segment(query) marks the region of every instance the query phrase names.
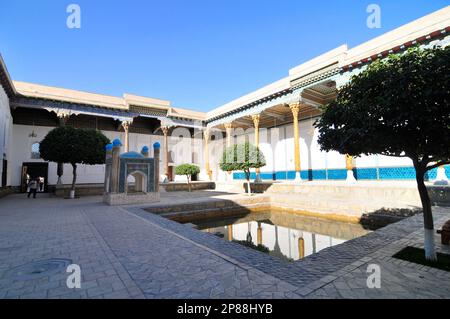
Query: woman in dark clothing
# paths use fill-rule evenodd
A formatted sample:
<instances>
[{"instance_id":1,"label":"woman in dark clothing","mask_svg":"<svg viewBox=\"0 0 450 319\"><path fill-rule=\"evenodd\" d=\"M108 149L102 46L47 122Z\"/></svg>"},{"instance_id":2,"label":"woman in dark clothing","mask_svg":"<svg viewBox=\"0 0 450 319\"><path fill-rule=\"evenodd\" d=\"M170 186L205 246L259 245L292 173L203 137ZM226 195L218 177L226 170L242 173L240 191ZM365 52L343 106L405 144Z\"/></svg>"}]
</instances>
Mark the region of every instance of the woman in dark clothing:
<instances>
[{"instance_id":1,"label":"woman in dark clothing","mask_svg":"<svg viewBox=\"0 0 450 319\"><path fill-rule=\"evenodd\" d=\"M28 198L30 198L30 195L33 194L33 198L36 198L36 194L39 186L38 180L35 178L31 180L30 181L28 184L29 191L28 192Z\"/></svg>"}]
</instances>

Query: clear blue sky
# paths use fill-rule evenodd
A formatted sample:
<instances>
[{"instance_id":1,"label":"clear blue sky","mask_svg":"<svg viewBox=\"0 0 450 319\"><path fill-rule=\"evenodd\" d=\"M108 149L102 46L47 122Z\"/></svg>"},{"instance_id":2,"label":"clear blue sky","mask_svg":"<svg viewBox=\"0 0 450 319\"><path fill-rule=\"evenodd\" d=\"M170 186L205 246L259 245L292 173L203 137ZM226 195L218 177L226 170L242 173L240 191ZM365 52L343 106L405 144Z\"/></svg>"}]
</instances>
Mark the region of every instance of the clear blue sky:
<instances>
[{"instance_id":1,"label":"clear blue sky","mask_svg":"<svg viewBox=\"0 0 450 319\"><path fill-rule=\"evenodd\" d=\"M158 1L118 0L0 0L0 51L13 79L112 95L121 96L124 92L171 100L174 106L206 111L281 78L287 75L289 69L315 56L345 43L351 47L450 4L450 0L334 0L318 1L296 0L162 0ZM382 29L368 29L366 7L372 3L380 4L382 11ZM66 8L71 2L81 6L81 29L67 29L66 24Z\"/></svg>"}]
</instances>

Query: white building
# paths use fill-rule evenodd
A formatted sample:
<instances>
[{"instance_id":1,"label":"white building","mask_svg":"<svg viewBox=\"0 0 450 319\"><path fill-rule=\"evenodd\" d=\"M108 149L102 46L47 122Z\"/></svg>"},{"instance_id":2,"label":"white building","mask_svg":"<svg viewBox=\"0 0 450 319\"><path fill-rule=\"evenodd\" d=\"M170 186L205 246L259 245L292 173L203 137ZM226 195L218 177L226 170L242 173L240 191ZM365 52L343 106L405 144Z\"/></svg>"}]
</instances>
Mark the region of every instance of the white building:
<instances>
[{"instance_id":1,"label":"white building","mask_svg":"<svg viewBox=\"0 0 450 319\"><path fill-rule=\"evenodd\" d=\"M287 77L205 113L173 107L169 101L126 94L122 98L27 83L12 81L3 60L0 56L0 153L2 157L0 187L11 187L23 190L28 175L44 176L48 185L55 185L58 180L56 163L47 163L38 157L39 143L51 129L62 124L100 129L110 139L120 138L128 150L138 150L145 145L149 146L158 141L164 146L161 155L161 172L165 173L173 180L173 167L179 163L192 162L203 167L199 179L225 180L230 177L219 169L218 163L224 147L246 137L260 145L268 164L256 173L264 180L342 180L355 178L359 180L396 180L414 179L414 170L410 161L406 159L372 156L353 159L334 152L321 152L317 143L318 132L313 126L315 119L320 116L320 106L329 102L336 96L337 89L349 80L351 75L361 71L368 64L391 53L401 52L417 44L425 46L439 45L446 46L450 41L450 6L440 10L351 49L344 45L289 70ZM104 168L99 166L80 166L78 183L94 184L103 182ZM68 166L62 178L62 183L69 184L72 178ZM231 176L237 180L244 178L242 173L235 173ZM256 128L259 138L254 137ZM436 175L434 170L429 177Z\"/></svg>"}]
</instances>

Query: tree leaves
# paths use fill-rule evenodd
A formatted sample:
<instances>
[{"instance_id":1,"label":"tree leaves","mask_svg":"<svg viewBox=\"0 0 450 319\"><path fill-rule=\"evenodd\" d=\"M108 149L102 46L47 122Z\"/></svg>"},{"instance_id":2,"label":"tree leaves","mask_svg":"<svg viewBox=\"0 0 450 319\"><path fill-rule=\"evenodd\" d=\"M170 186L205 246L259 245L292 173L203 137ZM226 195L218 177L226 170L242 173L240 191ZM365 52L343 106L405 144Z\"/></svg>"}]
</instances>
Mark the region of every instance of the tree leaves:
<instances>
[{"instance_id":1,"label":"tree leaves","mask_svg":"<svg viewBox=\"0 0 450 319\"><path fill-rule=\"evenodd\" d=\"M105 146L109 143L109 139L100 131L92 129L78 129L67 126L65 127L58 127L49 132L40 144L40 153L42 158L47 161L62 163L81 164L93 165L105 163Z\"/></svg>"},{"instance_id":2,"label":"tree leaves","mask_svg":"<svg viewBox=\"0 0 450 319\"><path fill-rule=\"evenodd\" d=\"M200 173L200 170L198 166L191 164L183 164L176 167L175 172L176 175L181 175L192 176L197 174Z\"/></svg>"},{"instance_id":3,"label":"tree leaves","mask_svg":"<svg viewBox=\"0 0 450 319\"><path fill-rule=\"evenodd\" d=\"M323 108L324 114L315 124L319 129L319 143L324 151L336 150L341 153L356 156L363 154L380 154L392 156L407 156L422 161L429 161L429 156L435 160L448 161L450 157L450 75L450 47L443 48L422 49L418 47L412 48L403 54L391 55L387 58L373 62L367 69L356 75L338 93L337 99Z\"/></svg>"},{"instance_id":4,"label":"tree leaves","mask_svg":"<svg viewBox=\"0 0 450 319\"><path fill-rule=\"evenodd\" d=\"M266 165L264 154L255 146L247 142L243 144L237 144L226 149L223 154L221 161L219 164L220 168L224 171L243 171L248 172L252 168L258 168L262 167Z\"/></svg>"}]
</instances>

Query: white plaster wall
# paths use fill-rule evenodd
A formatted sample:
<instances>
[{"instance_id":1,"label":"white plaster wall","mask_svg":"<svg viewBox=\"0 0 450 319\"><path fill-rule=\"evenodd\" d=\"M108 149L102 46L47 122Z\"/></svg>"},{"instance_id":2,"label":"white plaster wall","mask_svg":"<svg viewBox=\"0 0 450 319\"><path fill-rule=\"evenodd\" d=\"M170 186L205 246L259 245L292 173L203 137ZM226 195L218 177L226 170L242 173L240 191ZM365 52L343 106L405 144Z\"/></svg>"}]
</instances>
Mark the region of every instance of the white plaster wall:
<instances>
[{"instance_id":1,"label":"white plaster wall","mask_svg":"<svg viewBox=\"0 0 450 319\"><path fill-rule=\"evenodd\" d=\"M31 159L31 145L36 142L40 142L53 127L49 127L21 125L13 125L12 135L14 143L11 149L11 159L9 169L11 173L11 185L15 186L19 186L21 182L21 170L23 162L45 162L40 159ZM78 165L77 170L77 183L103 183L104 177L104 165ZM131 133L129 137L130 143L130 151L135 151L139 152L145 144L150 148L150 156L153 157L153 143L158 142L162 145L163 140L162 136L152 135L148 135ZM57 181L57 164L49 162L49 170L48 183L53 186ZM70 184L72 180L72 168L70 164L64 164L64 174L62 178L63 184ZM125 134L122 132L118 132L102 131L111 141L119 137L123 144ZM34 130L37 136L30 139L29 134ZM163 158L160 159L160 171L162 171ZM161 152L161 157L165 155Z\"/></svg>"},{"instance_id":2,"label":"white plaster wall","mask_svg":"<svg viewBox=\"0 0 450 319\"><path fill-rule=\"evenodd\" d=\"M226 173L220 169L219 164L222 158L223 152L226 147L226 140L219 135L216 135L216 139L210 142L209 147L209 157L210 167L212 171L212 176L213 180L224 181L226 180ZM204 164L204 158L203 161Z\"/></svg>"},{"instance_id":3,"label":"white plaster wall","mask_svg":"<svg viewBox=\"0 0 450 319\"><path fill-rule=\"evenodd\" d=\"M22 162L42 162L42 160L31 160L31 145L36 142L40 142L52 128L48 127L35 127L24 125L13 125L13 130L8 129L11 125L11 118L6 95L0 91L1 110L5 115L0 117L0 135L0 141L8 141L0 143L0 147L6 152L9 164L9 174L8 183L13 186L20 186ZM293 134L293 124L262 131L260 138L260 146L268 164L260 170L264 173L291 171L295 170ZM322 152L317 142L318 130L312 128L313 118L300 122L300 136L301 164L302 170L313 169L345 169L345 156L336 152ZM195 139L180 140L180 136L169 136L169 150L174 152L171 165L175 166L183 163L192 163L192 153L196 152L196 163L202 171L200 175L201 180L208 179L204 173L204 166L203 138L200 136ZM356 166L361 168L366 167L387 167L412 166L411 160L405 158L398 158L382 156L364 156L355 159ZM153 157L153 144L158 141L161 145L160 171L163 175L164 151L163 136L129 133L130 151L140 151L145 144L150 148L150 156ZM219 169L219 163L227 141L217 135L216 139L209 143L209 154L210 166L213 172L213 180L226 180L226 174ZM88 166L84 165L78 165L78 183L103 183L104 169L103 165ZM49 163L49 184L56 184L57 179L55 163ZM63 183L70 185L72 177L72 167L66 164L64 168ZM123 143L125 136L125 132L115 132L105 131L103 132L111 141L118 137ZM246 136L242 135L233 139L235 143L243 143ZM246 135L250 142L254 143L254 133L250 131ZM185 176L175 176L175 181L186 181ZM38 136L30 139L29 135L33 129ZM12 135L13 143L9 142ZM9 136L4 137L5 131ZM13 145L8 149L8 145Z\"/></svg>"},{"instance_id":4,"label":"white plaster wall","mask_svg":"<svg viewBox=\"0 0 450 319\"><path fill-rule=\"evenodd\" d=\"M286 157L284 161L280 158L279 157L281 166L284 166L286 170L290 171L295 170L294 143L294 134L293 125L291 124L289 125L284 126L285 133L285 137L283 141L283 143L285 146L286 153L283 155L286 156ZM277 162L276 166L276 170L278 170L279 165ZM300 156L302 156L302 151L301 154Z\"/></svg>"},{"instance_id":5,"label":"white plaster wall","mask_svg":"<svg viewBox=\"0 0 450 319\"><path fill-rule=\"evenodd\" d=\"M412 161L408 158L404 158L392 157L384 156L380 155L378 158L380 168L381 167L400 166L413 166L413 165Z\"/></svg>"},{"instance_id":6,"label":"white plaster wall","mask_svg":"<svg viewBox=\"0 0 450 319\"><path fill-rule=\"evenodd\" d=\"M289 124L266 130L261 128L260 135L260 149L264 154L266 159L267 165L260 170L264 173L291 171L295 170L293 131L293 125ZM345 169L346 165L345 156L335 151L327 152L321 151L318 142L319 131L313 125L315 118L299 121L300 139L300 157L302 170ZM363 156L355 158L355 166L359 168L393 167L412 166L412 162L407 158L388 157L379 155ZM240 131L241 135L233 138L233 143L243 143L246 135L250 143L254 143L254 134L252 130ZM214 159L219 157L219 152L210 156L210 160L213 171L220 171L217 164Z\"/></svg>"},{"instance_id":7,"label":"white plaster wall","mask_svg":"<svg viewBox=\"0 0 450 319\"><path fill-rule=\"evenodd\" d=\"M172 163L170 164L174 166L174 182L187 182L187 177L185 176L175 175L175 167L182 164L193 164L204 170L203 154L203 139L201 135L191 138L187 134L182 138L175 136L169 137L169 150L173 151ZM215 144L213 141L210 146L210 159L212 163L219 159L213 156L216 153L222 154L220 150L215 152ZM206 178L204 175L200 174L202 178L206 180Z\"/></svg>"},{"instance_id":8,"label":"white plaster wall","mask_svg":"<svg viewBox=\"0 0 450 319\"><path fill-rule=\"evenodd\" d=\"M10 185L9 171L8 169L7 185L2 185L1 178L3 171L2 159L10 160L11 131L12 119L10 111L9 100L2 86L0 86L0 187Z\"/></svg>"}]
</instances>

